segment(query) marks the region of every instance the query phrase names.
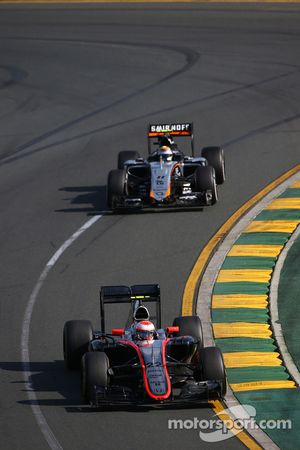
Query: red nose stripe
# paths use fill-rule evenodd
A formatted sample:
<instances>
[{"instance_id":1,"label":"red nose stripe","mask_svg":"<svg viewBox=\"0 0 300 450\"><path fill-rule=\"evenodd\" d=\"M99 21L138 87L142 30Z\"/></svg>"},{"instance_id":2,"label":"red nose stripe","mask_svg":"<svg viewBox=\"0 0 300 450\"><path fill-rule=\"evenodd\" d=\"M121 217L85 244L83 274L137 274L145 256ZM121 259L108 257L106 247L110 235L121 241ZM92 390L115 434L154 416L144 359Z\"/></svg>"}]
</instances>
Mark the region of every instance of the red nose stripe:
<instances>
[{"instance_id":1,"label":"red nose stripe","mask_svg":"<svg viewBox=\"0 0 300 450\"><path fill-rule=\"evenodd\" d=\"M123 344L124 344L128 345L135 349L137 353L142 367L143 379L146 391L149 396L150 397L155 400L160 401L165 400L170 397L171 391L171 384L166 365L166 361L165 350L167 342L171 339L167 339L162 342L162 358L164 373L166 378L167 386L167 391L165 394L161 395L156 395L151 392L148 381L146 373L146 369L142 354L138 346L134 343L130 341L119 341Z\"/></svg>"}]
</instances>

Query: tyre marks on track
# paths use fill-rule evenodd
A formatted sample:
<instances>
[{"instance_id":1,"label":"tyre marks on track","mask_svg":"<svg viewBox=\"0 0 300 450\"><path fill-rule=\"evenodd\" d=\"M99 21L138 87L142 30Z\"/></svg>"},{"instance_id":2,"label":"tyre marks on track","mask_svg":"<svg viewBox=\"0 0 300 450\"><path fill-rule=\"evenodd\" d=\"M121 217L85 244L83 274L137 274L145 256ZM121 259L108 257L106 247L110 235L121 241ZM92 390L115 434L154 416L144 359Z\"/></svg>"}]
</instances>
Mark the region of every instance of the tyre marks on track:
<instances>
[{"instance_id":1,"label":"tyre marks on track","mask_svg":"<svg viewBox=\"0 0 300 450\"><path fill-rule=\"evenodd\" d=\"M158 87L167 82L183 74L192 68L198 61L200 57L199 53L188 48L169 45L126 42L110 41L103 41L75 39L43 38L30 38L11 38L15 40L21 39L35 42L56 43L74 45L72 44L80 45L84 44L103 47L118 47L121 49L140 49L146 51L150 49L176 53L184 56L185 61L182 66L149 84L143 87L137 89L133 92L118 99L107 105L98 108L72 120L64 123L44 133L17 147L0 165L7 164L25 156L30 155L51 147L57 145L72 141L76 139L85 137L102 131L120 126L154 114L155 113L149 113L144 116L136 117L112 124L65 139L59 141L25 153L21 155L18 154L28 149L58 134L77 127L100 114L109 110Z\"/></svg>"}]
</instances>

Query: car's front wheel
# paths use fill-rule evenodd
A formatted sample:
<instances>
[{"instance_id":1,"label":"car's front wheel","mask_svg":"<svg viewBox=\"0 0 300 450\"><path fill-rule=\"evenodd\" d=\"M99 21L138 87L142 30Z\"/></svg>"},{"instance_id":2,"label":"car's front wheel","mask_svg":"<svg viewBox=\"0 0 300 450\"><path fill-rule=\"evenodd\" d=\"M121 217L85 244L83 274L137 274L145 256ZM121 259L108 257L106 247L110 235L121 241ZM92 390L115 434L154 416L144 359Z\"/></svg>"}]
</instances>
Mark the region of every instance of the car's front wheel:
<instances>
[{"instance_id":1,"label":"car's front wheel","mask_svg":"<svg viewBox=\"0 0 300 450\"><path fill-rule=\"evenodd\" d=\"M107 203L109 208L113 209L115 208L115 204L118 199L118 198L123 196L125 192L125 189L126 175L124 170L115 169L117 170L112 170L109 172L107 184Z\"/></svg>"},{"instance_id":2,"label":"car's front wheel","mask_svg":"<svg viewBox=\"0 0 300 450\"><path fill-rule=\"evenodd\" d=\"M107 387L109 383L109 376L108 372L109 366L109 361L107 355L103 352L99 352L90 352L86 353L82 358L81 369L81 386L82 396L85 401L91 401L93 396L93 392L94 386Z\"/></svg>"},{"instance_id":3,"label":"car's front wheel","mask_svg":"<svg viewBox=\"0 0 300 450\"><path fill-rule=\"evenodd\" d=\"M202 381L219 381L221 384L221 397L224 397L226 395L227 385L227 381L224 363L223 356L221 350L217 347L207 347L202 349L200 353L200 364L202 376Z\"/></svg>"},{"instance_id":4,"label":"car's front wheel","mask_svg":"<svg viewBox=\"0 0 300 450\"><path fill-rule=\"evenodd\" d=\"M196 168L194 180L195 184L195 192L204 192L211 191L211 204L215 204L217 202L218 198L216 182L215 175L215 169L211 166L200 166Z\"/></svg>"}]
</instances>

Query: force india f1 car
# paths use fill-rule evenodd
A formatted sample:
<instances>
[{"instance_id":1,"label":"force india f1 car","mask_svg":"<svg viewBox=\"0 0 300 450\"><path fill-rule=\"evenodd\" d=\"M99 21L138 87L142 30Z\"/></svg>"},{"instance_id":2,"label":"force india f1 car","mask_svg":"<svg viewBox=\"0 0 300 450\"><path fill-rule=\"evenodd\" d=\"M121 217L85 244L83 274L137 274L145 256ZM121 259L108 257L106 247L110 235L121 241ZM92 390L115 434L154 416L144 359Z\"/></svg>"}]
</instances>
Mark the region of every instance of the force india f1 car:
<instances>
[{"instance_id":1,"label":"force india f1 car","mask_svg":"<svg viewBox=\"0 0 300 450\"><path fill-rule=\"evenodd\" d=\"M103 286L100 291L100 303L101 331L93 331L91 322L86 320L72 320L65 323L63 337L65 367L72 369L81 368L81 379L83 399L92 406L99 408L110 405L138 405L145 404L156 405L206 402L211 399L224 397L226 390L226 378L222 354L217 347L204 347L200 320L198 316L187 316L174 318L173 326L161 329L160 289L158 285L136 285L131 287L123 286ZM114 304L129 303L131 308L125 329L113 329L111 333L105 332L105 307L107 303ZM149 314L150 301L155 313ZM155 327L150 318L157 322Z\"/></svg>"},{"instance_id":2,"label":"force india f1 car","mask_svg":"<svg viewBox=\"0 0 300 450\"><path fill-rule=\"evenodd\" d=\"M223 184L225 180L225 173L224 150L219 147L206 147L202 149L201 156L196 157L194 153L193 123L181 123L179 124L150 124L148 132L148 155L146 159L140 157L139 153L134 151L121 151L118 156L118 169L109 171L107 186L107 204L113 210L122 210L171 207L196 207L215 204L218 200L217 185ZM191 141L192 156L185 156L175 143L172 137L188 137Z\"/></svg>"}]
</instances>

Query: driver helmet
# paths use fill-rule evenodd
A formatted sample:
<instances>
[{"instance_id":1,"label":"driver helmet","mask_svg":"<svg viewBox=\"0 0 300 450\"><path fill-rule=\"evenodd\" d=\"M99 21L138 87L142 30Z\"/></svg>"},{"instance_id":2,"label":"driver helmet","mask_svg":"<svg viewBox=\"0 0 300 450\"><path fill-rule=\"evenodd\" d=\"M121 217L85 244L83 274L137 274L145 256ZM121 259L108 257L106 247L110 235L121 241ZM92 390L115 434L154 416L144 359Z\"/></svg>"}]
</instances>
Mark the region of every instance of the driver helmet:
<instances>
[{"instance_id":1,"label":"driver helmet","mask_svg":"<svg viewBox=\"0 0 300 450\"><path fill-rule=\"evenodd\" d=\"M169 134L165 134L159 138L159 142L160 146L168 146L172 149L175 145L174 141L171 135Z\"/></svg>"},{"instance_id":2,"label":"driver helmet","mask_svg":"<svg viewBox=\"0 0 300 450\"><path fill-rule=\"evenodd\" d=\"M146 341L151 343L154 339L155 333L156 333L154 324L150 321L146 320L138 322L135 326L134 335L135 340L140 341Z\"/></svg>"},{"instance_id":3,"label":"driver helmet","mask_svg":"<svg viewBox=\"0 0 300 450\"><path fill-rule=\"evenodd\" d=\"M172 161L173 155L173 153L170 147L165 145L164 145L159 148L158 153L159 157L161 157L163 161L167 161L168 162Z\"/></svg>"}]
</instances>

